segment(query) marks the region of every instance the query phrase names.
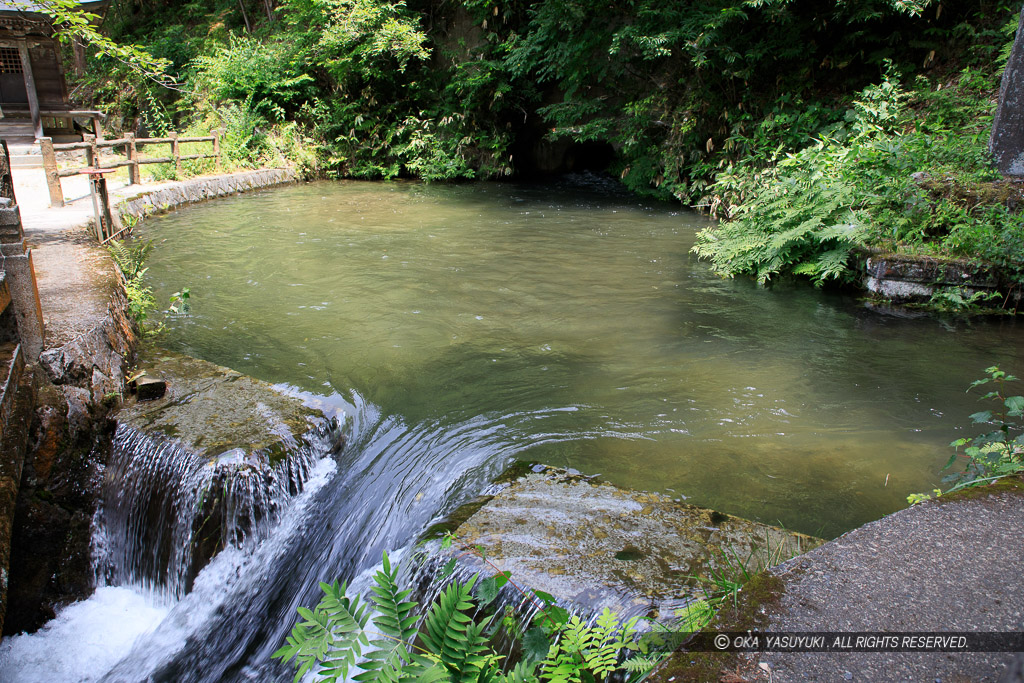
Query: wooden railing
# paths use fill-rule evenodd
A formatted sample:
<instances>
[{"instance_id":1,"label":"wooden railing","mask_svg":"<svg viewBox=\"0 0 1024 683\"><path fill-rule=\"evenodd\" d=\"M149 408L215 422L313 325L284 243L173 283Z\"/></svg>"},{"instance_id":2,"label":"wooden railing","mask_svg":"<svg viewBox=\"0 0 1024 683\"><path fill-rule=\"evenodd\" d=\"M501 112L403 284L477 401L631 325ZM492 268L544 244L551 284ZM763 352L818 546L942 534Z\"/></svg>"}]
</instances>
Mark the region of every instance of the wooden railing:
<instances>
[{"instance_id":1,"label":"wooden railing","mask_svg":"<svg viewBox=\"0 0 1024 683\"><path fill-rule=\"evenodd\" d=\"M104 140L92 135L84 135L85 140L81 142L54 144L51 138L41 138L40 143L51 206L60 207L64 206L63 190L61 186L61 178L102 170L112 170L122 167L128 167L129 184L138 184L140 180L139 166L145 164L174 163L176 173L181 173L183 160L214 158L217 171L221 170L220 136L223 130L215 130L211 136L179 137L177 132L169 133L167 138L137 138L132 134L126 134L124 138ZM85 166L58 169L55 152L85 150ZM170 145L170 156L147 158L140 157L139 148L145 145L163 145ZM213 154L181 154L180 144L213 142ZM101 158L102 149L124 148L124 159L104 162Z\"/></svg>"}]
</instances>

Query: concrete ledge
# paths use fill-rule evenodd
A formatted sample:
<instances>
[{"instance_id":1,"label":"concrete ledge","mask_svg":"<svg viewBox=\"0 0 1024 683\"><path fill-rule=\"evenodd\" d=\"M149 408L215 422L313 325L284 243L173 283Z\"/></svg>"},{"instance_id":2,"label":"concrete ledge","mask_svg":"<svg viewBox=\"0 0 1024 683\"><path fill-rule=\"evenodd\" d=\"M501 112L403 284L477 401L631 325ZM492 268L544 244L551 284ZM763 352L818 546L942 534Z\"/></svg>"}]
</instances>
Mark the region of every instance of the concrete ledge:
<instances>
[{"instance_id":1,"label":"concrete ledge","mask_svg":"<svg viewBox=\"0 0 1024 683\"><path fill-rule=\"evenodd\" d=\"M921 256L889 254L873 254L866 261L864 283L869 291L897 303L926 303L938 292L956 292L965 298L980 293L1000 292L1011 301L1018 301L1021 294L1004 287L998 272L994 268L978 262Z\"/></svg>"},{"instance_id":2,"label":"concrete ledge","mask_svg":"<svg viewBox=\"0 0 1024 683\"><path fill-rule=\"evenodd\" d=\"M171 186L142 191L136 194L124 196L115 207L122 217L128 215L138 218L175 208L182 205L276 185L297 182L297 177L294 169L265 169L210 177L201 177L175 183Z\"/></svg>"},{"instance_id":3,"label":"concrete ledge","mask_svg":"<svg viewBox=\"0 0 1024 683\"><path fill-rule=\"evenodd\" d=\"M1016 540L1024 517L1024 494L1007 486L971 488L969 496L951 501L941 497L896 512L851 531L815 549L771 569L744 586L737 601L724 606L710 631L777 633L874 633L957 632L988 633L1019 632L1024 624L1024 594L1019 587L1019 568L1024 562L1024 546ZM753 683L782 683L812 681L962 681L1003 683L1002 674L1015 658L1013 652L769 652L729 653L680 650L648 679L654 683L685 683L718 680L723 670L734 673L732 680Z\"/></svg>"}]
</instances>

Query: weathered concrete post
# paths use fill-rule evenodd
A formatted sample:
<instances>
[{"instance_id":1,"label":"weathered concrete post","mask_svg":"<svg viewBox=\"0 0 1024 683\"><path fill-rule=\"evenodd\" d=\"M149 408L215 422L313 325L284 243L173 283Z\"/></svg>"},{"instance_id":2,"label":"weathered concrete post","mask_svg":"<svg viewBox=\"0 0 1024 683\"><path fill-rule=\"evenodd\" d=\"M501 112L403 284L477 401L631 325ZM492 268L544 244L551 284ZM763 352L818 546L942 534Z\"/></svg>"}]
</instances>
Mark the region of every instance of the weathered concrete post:
<instances>
[{"instance_id":1,"label":"weathered concrete post","mask_svg":"<svg viewBox=\"0 0 1024 683\"><path fill-rule=\"evenodd\" d=\"M130 163L128 167L129 179L129 184L139 184L139 170L138 153L134 133L126 133L125 136L128 141L126 145L126 153L127 159Z\"/></svg>"},{"instance_id":2,"label":"weathered concrete post","mask_svg":"<svg viewBox=\"0 0 1024 683\"><path fill-rule=\"evenodd\" d=\"M220 173L222 169L221 153L220 148L220 138L222 133L222 129L214 129L212 132L214 137L213 144L213 153L215 157L215 168L218 173Z\"/></svg>"},{"instance_id":3,"label":"weathered concrete post","mask_svg":"<svg viewBox=\"0 0 1024 683\"><path fill-rule=\"evenodd\" d=\"M43 347L44 333L43 318L31 252L25 248L23 229L10 175L9 158L6 142L0 141L0 239L0 253L13 306L22 349L28 362L34 363L38 359Z\"/></svg>"},{"instance_id":4,"label":"weathered concrete post","mask_svg":"<svg viewBox=\"0 0 1024 683\"><path fill-rule=\"evenodd\" d=\"M43 129L41 119L39 103L33 75L29 50L27 40L23 39L18 41L17 45L20 57L25 88L34 131L34 135L37 139L43 137Z\"/></svg>"},{"instance_id":5,"label":"weathered concrete post","mask_svg":"<svg viewBox=\"0 0 1024 683\"><path fill-rule=\"evenodd\" d=\"M51 207L64 207L64 198L60 178L58 173L52 139L47 137L40 139L41 152L45 175L49 193Z\"/></svg>"},{"instance_id":6,"label":"weathered concrete post","mask_svg":"<svg viewBox=\"0 0 1024 683\"><path fill-rule=\"evenodd\" d=\"M92 167L98 166L97 155L97 151L95 143L95 136L83 133L83 141L89 145L89 147L85 149L86 159L86 165Z\"/></svg>"},{"instance_id":7,"label":"weathered concrete post","mask_svg":"<svg viewBox=\"0 0 1024 683\"><path fill-rule=\"evenodd\" d=\"M178 140L178 132L170 132L169 136L171 140L172 151L172 155L174 159L175 169L176 174L180 174L182 169L181 167L180 148Z\"/></svg>"},{"instance_id":8,"label":"weathered concrete post","mask_svg":"<svg viewBox=\"0 0 1024 683\"><path fill-rule=\"evenodd\" d=\"M995 158L996 166L1004 175L1015 176L1024 176L1024 9L1022 9L1020 20L1014 44L1001 80L999 99L993 122L989 147Z\"/></svg>"},{"instance_id":9,"label":"weathered concrete post","mask_svg":"<svg viewBox=\"0 0 1024 683\"><path fill-rule=\"evenodd\" d=\"M116 229L112 215L106 181L103 175L103 171L96 170L89 172L92 201L93 199L95 231L97 240L101 245L116 233Z\"/></svg>"}]
</instances>

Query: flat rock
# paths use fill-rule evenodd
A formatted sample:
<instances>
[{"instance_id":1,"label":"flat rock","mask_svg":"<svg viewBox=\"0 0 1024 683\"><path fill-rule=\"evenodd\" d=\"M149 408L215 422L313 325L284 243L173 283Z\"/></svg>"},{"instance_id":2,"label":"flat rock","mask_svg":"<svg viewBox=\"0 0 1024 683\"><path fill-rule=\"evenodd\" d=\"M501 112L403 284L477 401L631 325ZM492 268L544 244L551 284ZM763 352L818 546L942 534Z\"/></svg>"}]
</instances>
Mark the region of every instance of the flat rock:
<instances>
[{"instance_id":1,"label":"flat rock","mask_svg":"<svg viewBox=\"0 0 1024 683\"><path fill-rule=\"evenodd\" d=\"M307 407L298 399L284 395L267 383L208 362L158 349L152 349L140 356L139 369L149 382L160 381L165 383L166 391L162 397L151 400L129 400L116 419L144 432L163 435L183 445L201 457L213 459L228 451L241 448L245 453L267 452L271 460L299 442L315 422L324 420L319 411Z\"/></svg>"},{"instance_id":2,"label":"flat rock","mask_svg":"<svg viewBox=\"0 0 1024 683\"><path fill-rule=\"evenodd\" d=\"M507 485L456 529L457 543L464 551L462 560L475 568L484 569L473 548L482 548L489 562L503 571L511 571L512 580L587 609L598 610L607 607L623 615L679 606L704 595L703 580L718 572L741 572L740 564L752 570L786 560L822 543L819 539L682 503L660 494L627 490L559 470L547 468L524 476Z\"/></svg>"},{"instance_id":3,"label":"flat rock","mask_svg":"<svg viewBox=\"0 0 1024 683\"><path fill-rule=\"evenodd\" d=\"M157 399L127 401L116 418L119 422L102 486L103 507L99 522L108 540L102 571L109 580L120 583L142 582L177 598L188 592L196 575L219 550L260 538L272 527L290 498L301 491L317 459L339 453L344 443L339 423L261 381L204 361L156 349L148 349L140 366L149 387L163 382L167 390Z\"/></svg>"}]
</instances>

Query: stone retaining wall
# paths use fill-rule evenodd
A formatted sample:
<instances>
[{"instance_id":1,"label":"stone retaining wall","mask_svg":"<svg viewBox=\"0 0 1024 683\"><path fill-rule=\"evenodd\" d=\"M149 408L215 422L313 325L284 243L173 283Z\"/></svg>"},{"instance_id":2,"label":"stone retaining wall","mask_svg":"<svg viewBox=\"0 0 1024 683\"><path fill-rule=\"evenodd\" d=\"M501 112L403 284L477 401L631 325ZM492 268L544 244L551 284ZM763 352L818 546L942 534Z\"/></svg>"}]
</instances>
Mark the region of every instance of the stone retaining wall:
<instances>
[{"instance_id":1,"label":"stone retaining wall","mask_svg":"<svg viewBox=\"0 0 1024 683\"><path fill-rule=\"evenodd\" d=\"M983 264L966 260L943 259L934 257L876 253L869 256L866 261L864 279L865 287L872 293L898 304L911 303L927 303L937 294L945 293L956 294L965 300L977 294L999 293L1001 298L988 304L994 307L1020 301L1021 291L1007 288L995 270Z\"/></svg>"},{"instance_id":2,"label":"stone retaining wall","mask_svg":"<svg viewBox=\"0 0 1024 683\"><path fill-rule=\"evenodd\" d=\"M180 182L170 187L149 191L124 199L118 203L117 209L121 216L129 215L139 218L190 203L276 185L297 182L297 177L294 169L266 169L218 176L197 178Z\"/></svg>"}]
</instances>

